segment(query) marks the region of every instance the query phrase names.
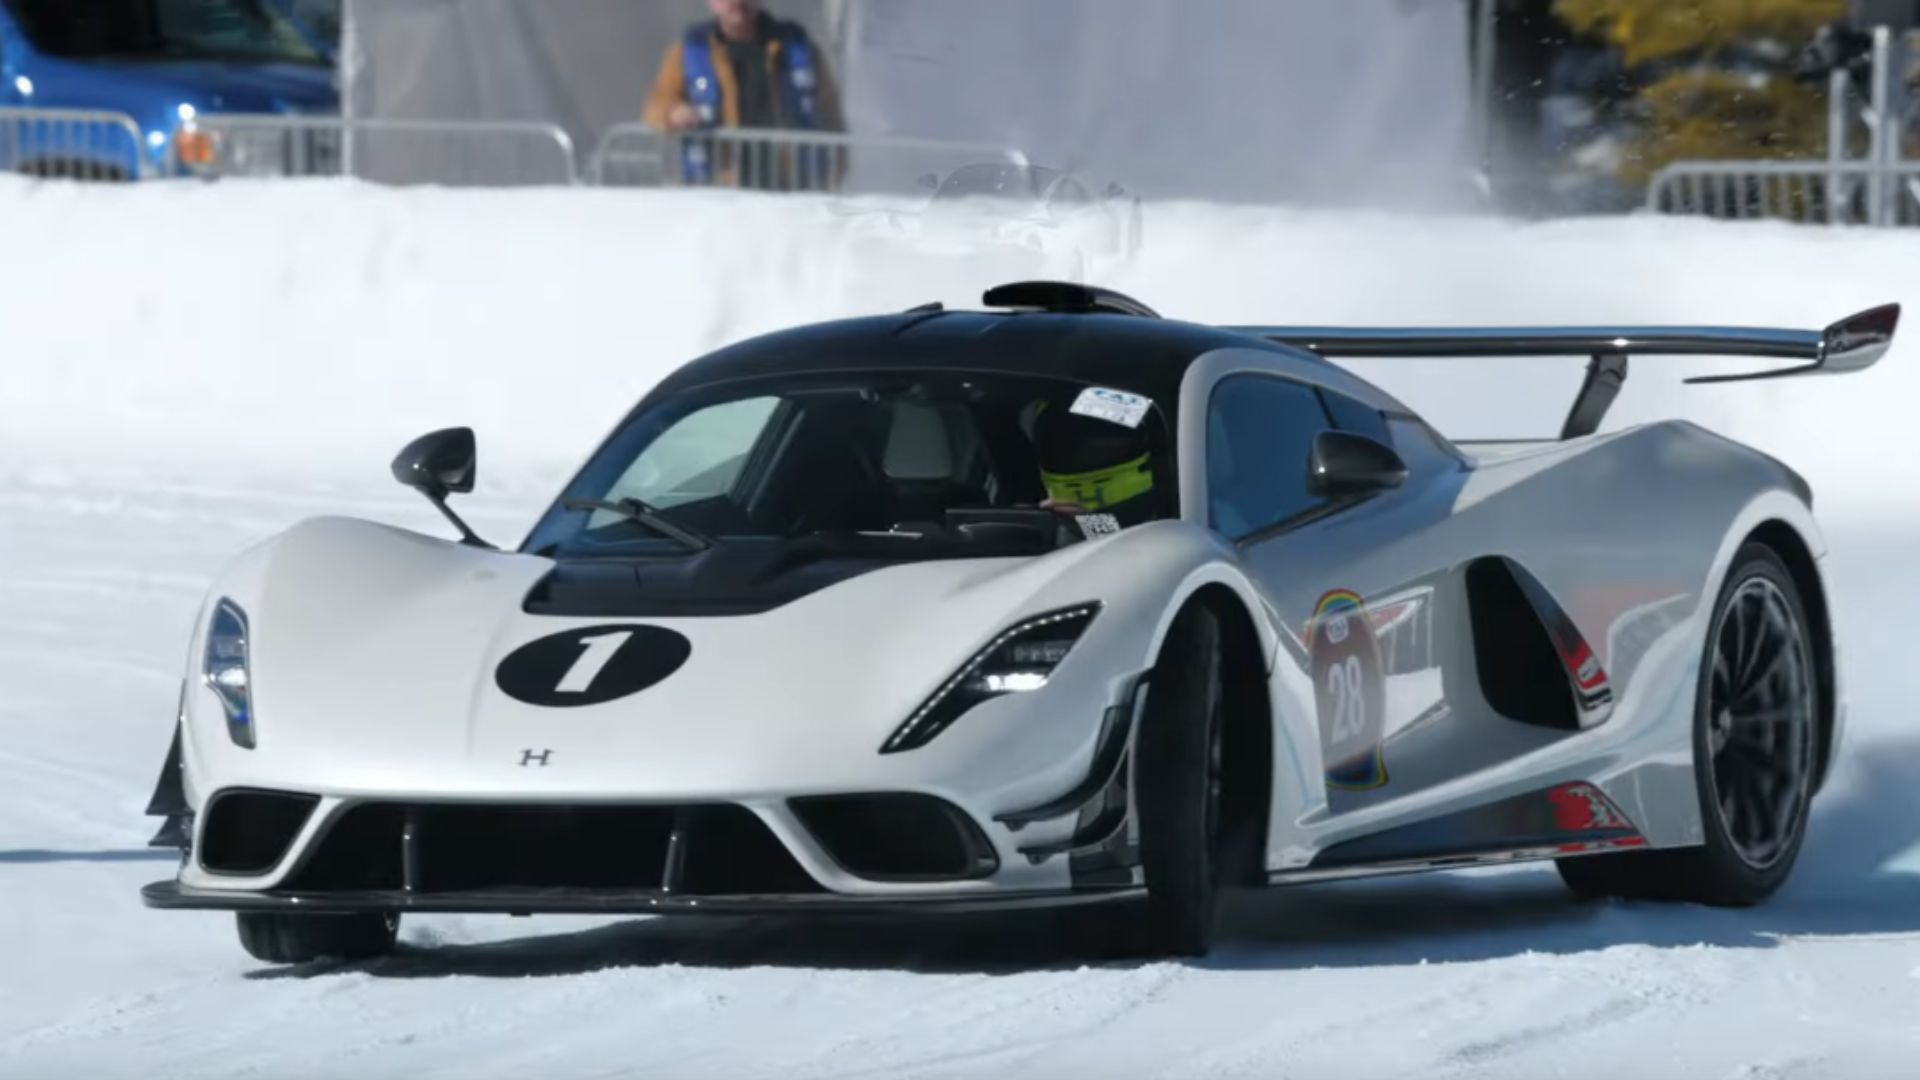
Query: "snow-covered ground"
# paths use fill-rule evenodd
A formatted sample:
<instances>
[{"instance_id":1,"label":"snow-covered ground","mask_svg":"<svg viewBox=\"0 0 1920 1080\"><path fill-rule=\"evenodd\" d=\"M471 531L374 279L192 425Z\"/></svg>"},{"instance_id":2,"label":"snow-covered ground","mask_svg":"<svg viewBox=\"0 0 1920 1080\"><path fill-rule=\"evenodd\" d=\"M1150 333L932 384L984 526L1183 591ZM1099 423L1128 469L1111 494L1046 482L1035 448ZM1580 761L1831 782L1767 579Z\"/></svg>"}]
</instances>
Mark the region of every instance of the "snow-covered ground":
<instances>
[{"instance_id":1,"label":"snow-covered ground","mask_svg":"<svg viewBox=\"0 0 1920 1080\"><path fill-rule=\"evenodd\" d=\"M1068 259L1061 253L930 254L808 201L650 193L450 193L300 184L110 190L0 183L8 257L0 262L0 1077L1049 1076L1893 1078L1920 1074L1920 735L1911 705L1908 637L1920 605L1920 453L1913 444L1920 350L1911 340L1861 378L1681 389L1674 367L1639 363L1616 420L1679 413L1777 452L1809 475L1831 534L1854 728L1792 884L1771 905L1749 912L1570 902L1550 870L1533 867L1292 890L1236 902L1223 946L1206 962L1086 966L1061 950L1043 919L817 924L777 920L410 919L400 956L365 966L264 970L239 951L227 916L146 912L135 890L172 870L139 815L163 751L191 613L207 576L247 542L314 513L353 513L438 532L432 511L386 478L385 461L406 438L437 425L471 423L481 431L482 489L463 504L484 534L512 540L574 460L660 373L710 345L797 321L939 300L969 304L984 286ZM1171 206L1150 209L1145 250L1099 277L1174 315L1219 322L1747 322L1812 325L1883 300L1913 299L1920 236L1635 220L1527 225ZM1485 373L1427 364L1371 372L1457 433L1528 433L1554 427L1578 368L1509 364Z\"/></svg>"}]
</instances>

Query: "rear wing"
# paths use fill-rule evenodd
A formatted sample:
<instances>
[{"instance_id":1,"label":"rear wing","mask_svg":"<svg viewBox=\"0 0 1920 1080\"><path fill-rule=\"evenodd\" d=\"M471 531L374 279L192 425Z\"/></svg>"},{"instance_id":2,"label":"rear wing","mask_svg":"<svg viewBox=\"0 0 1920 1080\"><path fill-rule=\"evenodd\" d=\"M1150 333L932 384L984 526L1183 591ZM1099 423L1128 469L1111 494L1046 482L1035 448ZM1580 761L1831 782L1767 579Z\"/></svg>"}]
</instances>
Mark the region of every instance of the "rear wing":
<instances>
[{"instance_id":1,"label":"rear wing","mask_svg":"<svg viewBox=\"0 0 1920 1080\"><path fill-rule=\"evenodd\" d=\"M1587 375L1561 429L1562 440L1596 432L1625 380L1630 356L1733 356L1804 361L1797 365L1744 374L1698 376L1684 380L1691 385L1857 372L1874 365L1890 348L1900 315L1899 304L1888 304L1853 315L1821 330L1702 327L1404 328L1308 327L1231 327L1235 331L1315 352L1322 357L1467 358L1589 356Z\"/></svg>"}]
</instances>

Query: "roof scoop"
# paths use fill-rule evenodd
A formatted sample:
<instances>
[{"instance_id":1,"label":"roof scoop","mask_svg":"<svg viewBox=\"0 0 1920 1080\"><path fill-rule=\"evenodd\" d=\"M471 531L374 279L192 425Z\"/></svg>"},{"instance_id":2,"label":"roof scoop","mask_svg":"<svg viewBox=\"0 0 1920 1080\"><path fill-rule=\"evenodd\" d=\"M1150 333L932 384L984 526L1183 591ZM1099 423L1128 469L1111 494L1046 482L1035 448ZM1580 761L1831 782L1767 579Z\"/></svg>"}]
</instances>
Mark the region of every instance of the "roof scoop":
<instances>
[{"instance_id":1,"label":"roof scoop","mask_svg":"<svg viewBox=\"0 0 1920 1080\"><path fill-rule=\"evenodd\" d=\"M1159 314L1143 303L1119 292L1095 286L1056 281L1029 281L1002 285L989 290L983 295L983 305L992 308L1024 309L1060 313L1099 313L1127 315L1148 318L1159 318Z\"/></svg>"}]
</instances>

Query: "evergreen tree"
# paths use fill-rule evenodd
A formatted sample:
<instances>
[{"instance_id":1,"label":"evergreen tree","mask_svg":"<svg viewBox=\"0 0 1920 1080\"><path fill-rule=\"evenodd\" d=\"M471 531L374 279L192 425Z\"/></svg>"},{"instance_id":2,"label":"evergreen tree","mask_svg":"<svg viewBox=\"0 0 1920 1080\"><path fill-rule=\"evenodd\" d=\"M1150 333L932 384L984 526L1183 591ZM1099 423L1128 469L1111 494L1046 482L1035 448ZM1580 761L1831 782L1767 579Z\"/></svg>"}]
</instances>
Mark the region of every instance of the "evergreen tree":
<instances>
[{"instance_id":1,"label":"evergreen tree","mask_svg":"<svg viewBox=\"0 0 1920 1080\"><path fill-rule=\"evenodd\" d=\"M1788 71L1792 59L1822 26L1845 17L1846 0L1555 0L1555 12L1576 31L1598 35L1617 47L1640 87L1634 112L1640 132L1621 169L1621 180L1641 184L1664 164L1681 159L1818 157L1825 153L1825 86L1797 82Z\"/></svg>"}]
</instances>

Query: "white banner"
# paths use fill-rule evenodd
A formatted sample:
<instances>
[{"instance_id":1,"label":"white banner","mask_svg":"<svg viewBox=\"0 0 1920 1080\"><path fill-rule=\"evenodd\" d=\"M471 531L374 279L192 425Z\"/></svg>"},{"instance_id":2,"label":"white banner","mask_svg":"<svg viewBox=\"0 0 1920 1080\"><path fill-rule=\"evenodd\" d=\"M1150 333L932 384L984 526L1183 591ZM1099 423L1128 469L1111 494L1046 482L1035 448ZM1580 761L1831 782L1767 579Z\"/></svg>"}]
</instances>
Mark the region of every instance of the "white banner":
<instances>
[{"instance_id":1,"label":"white banner","mask_svg":"<svg viewBox=\"0 0 1920 1080\"><path fill-rule=\"evenodd\" d=\"M805 24L837 63L853 131L1018 146L1037 164L1073 169L1151 197L1347 202L1458 202L1471 168L1467 0L772 0L767 9ZM585 148L611 124L637 119L664 50L706 10L702 0L353 0L347 108L361 117L538 120L559 123Z\"/></svg>"}]
</instances>

